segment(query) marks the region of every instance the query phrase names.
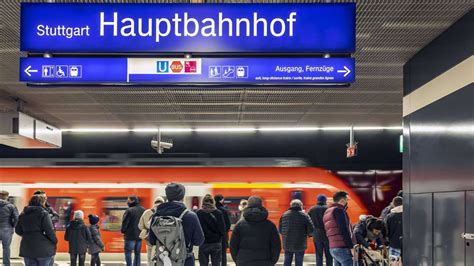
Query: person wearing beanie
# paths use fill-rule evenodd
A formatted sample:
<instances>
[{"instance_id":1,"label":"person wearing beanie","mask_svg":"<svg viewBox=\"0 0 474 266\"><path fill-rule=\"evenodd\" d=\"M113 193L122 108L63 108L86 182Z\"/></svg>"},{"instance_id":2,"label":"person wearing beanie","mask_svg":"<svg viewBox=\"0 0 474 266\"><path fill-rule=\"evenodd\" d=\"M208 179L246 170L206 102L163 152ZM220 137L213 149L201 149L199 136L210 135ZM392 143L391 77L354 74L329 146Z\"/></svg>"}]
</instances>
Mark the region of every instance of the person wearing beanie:
<instances>
[{"instance_id":1,"label":"person wearing beanie","mask_svg":"<svg viewBox=\"0 0 474 266\"><path fill-rule=\"evenodd\" d=\"M90 225L88 228L90 232L91 238L89 242L88 249L88 253L91 254L91 260L90 265L93 266L101 266L100 253L101 252L105 250L105 246L102 240L98 223L99 221L99 217L95 215L89 213L88 217Z\"/></svg>"},{"instance_id":2,"label":"person wearing beanie","mask_svg":"<svg viewBox=\"0 0 474 266\"><path fill-rule=\"evenodd\" d=\"M127 204L129 208L125 212L123 216L121 230L122 234L124 234L125 245L124 246L126 265L129 266L141 266L141 260L140 255L141 251L142 241L140 237L140 231L138 227L139 222L141 217L145 210L140 204L139 199L136 195L129 195L127 199ZM132 251L134 254L134 258L132 263Z\"/></svg>"},{"instance_id":3,"label":"person wearing beanie","mask_svg":"<svg viewBox=\"0 0 474 266\"><path fill-rule=\"evenodd\" d=\"M154 265L152 260L154 256L155 247L149 243L148 238L149 233L150 229L150 222L151 218L160 204L164 203L165 201L162 196L157 196L154 200L154 206L151 208L144 211L141 217L139 222L138 227L141 230L140 235L140 239L145 240L146 244L147 256L147 263L149 266Z\"/></svg>"},{"instance_id":4,"label":"person wearing beanie","mask_svg":"<svg viewBox=\"0 0 474 266\"><path fill-rule=\"evenodd\" d=\"M281 242L278 231L274 223L268 219L268 212L263 206L261 197L253 196L248 199L248 204L244 211L243 215L244 219L240 220L233 229L230 241L230 247L231 255L237 266L272 266L277 263L280 255L281 247Z\"/></svg>"},{"instance_id":5,"label":"person wearing beanie","mask_svg":"<svg viewBox=\"0 0 474 266\"><path fill-rule=\"evenodd\" d=\"M321 194L317 196L317 204L309 209L308 213L314 225L313 240L316 252L316 266L323 266L323 255L325 256L327 265L333 265L333 259L330 253L329 246L329 242L324 225L323 220L324 214L328 208L327 203L327 198L325 194Z\"/></svg>"},{"instance_id":6,"label":"person wearing beanie","mask_svg":"<svg viewBox=\"0 0 474 266\"><path fill-rule=\"evenodd\" d=\"M205 238L204 244L199 247L199 261L200 265L209 265L209 257L211 257L211 262L212 266L220 266L222 262L222 240L226 231L225 224L222 212L216 208L215 200L211 195L207 194L202 201L202 207L197 213Z\"/></svg>"},{"instance_id":7,"label":"person wearing beanie","mask_svg":"<svg viewBox=\"0 0 474 266\"><path fill-rule=\"evenodd\" d=\"M216 203L216 207L218 210L222 212L224 219L226 232L223 239L222 240L222 261L221 266L226 266L227 264L227 251L229 239L228 238L228 234L230 230L231 227L230 214L228 210L224 205L224 201L225 199L223 195L219 194L215 195L214 199Z\"/></svg>"},{"instance_id":8,"label":"person wearing beanie","mask_svg":"<svg viewBox=\"0 0 474 266\"><path fill-rule=\"evenodd\" d=\"M84 223L84 213L79 210L75 211L73 216L74 218L66 228L65 236L64 239L69 243L70 265L72 266L76 266L79 260L79 266L84 266L87 249L91 238L90 232Z\"/></svg>"},{"instance_id":9,"label":"person wearing beanie","mask_svg":"<svg viewBox=\"0 0 474 266\"><path fill-rule=\"evenodd\" d=\"M195 262L193 252L193 246L201 246L204 242L204 235L197 214L187 210L186 206L183 202L185 195L185 188L183 185L175 183L171 183L166 186L165 191L168 202L163 203L158 206L151 220L153 221L157 216L170 216L179 217L184 213L182 219L182 223L186 245L188 248L188 257L185 262L184 266L194 266ZM156 245L157 239L156 235L150 229L148 238L151 245Z\"/></svg>"},{"instance_id":10,"label":"person wearing beanie","mask_svg":"<svg viewBox=\"0 0 474 266\"><path fill-rule=\"evenodd\" d=\"M293 199L290 203L290 208L281 216L279 223L279 231L283 239L283 247L285 256L284 265L287 266L292 266L293 256L295 257L295 266L303 266L304 255L307 248L307 241L308 237L312 236L314 229L312 222L308 215L303 210L303 204L301 200L297 199Z\"/></svg>"}]
</instances>

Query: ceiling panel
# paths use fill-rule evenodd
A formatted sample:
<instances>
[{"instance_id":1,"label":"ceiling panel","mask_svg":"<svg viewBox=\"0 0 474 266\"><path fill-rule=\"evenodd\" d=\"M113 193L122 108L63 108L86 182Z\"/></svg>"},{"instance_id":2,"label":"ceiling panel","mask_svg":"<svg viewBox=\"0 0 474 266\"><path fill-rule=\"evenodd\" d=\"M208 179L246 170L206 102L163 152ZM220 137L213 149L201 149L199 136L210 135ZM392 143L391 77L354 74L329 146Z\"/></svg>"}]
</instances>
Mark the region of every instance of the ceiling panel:
<instances>
[{"instance_id":1,"label":"ceiling panel","mask_svg":"<svg viewBox=\"0 0 474 266\"><path fill-rule=\"evenodd\" d=\"M403 0L383 1L365 0L357 1L357 21L356 82L348 88L282 88L191 88L121 87L59 87L49 88L27 87L18 81L19 56L25 56L19 52L19 0L0 0L0 111L15 110L14 98L18 97L26 101L26 111L62 128L77 127L149 127L158 125L165 126L265 126L303 125L328 126L365 125L401 125L402 109L403 64L418 51L468 11L474 7L473 0L428 1L424 0ZM101 3L186 3L190 1L150 1L88 0L76 1L56 0L56 2ZM208 1L214 3L242 2L251 3L315 3L328 1L271 1ZM335 2L353 2L349 1L330 1ZM45 2L41 1L23 1L28 2Z\"/></svg>"}]
</instances>

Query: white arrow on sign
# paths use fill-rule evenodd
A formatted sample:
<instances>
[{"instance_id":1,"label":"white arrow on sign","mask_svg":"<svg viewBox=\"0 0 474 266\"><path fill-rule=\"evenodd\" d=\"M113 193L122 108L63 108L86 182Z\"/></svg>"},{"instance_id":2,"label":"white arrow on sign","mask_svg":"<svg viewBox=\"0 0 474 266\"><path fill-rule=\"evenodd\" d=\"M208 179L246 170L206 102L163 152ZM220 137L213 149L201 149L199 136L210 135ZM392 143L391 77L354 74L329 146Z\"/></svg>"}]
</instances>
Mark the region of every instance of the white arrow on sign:
<instances>
[{"instance_id":1,"label":"white arrow on sign","mask_svg":"<svg viewBox=\"0 0 474 266\"><path fill-rule=\"evenodd\" d=\"M351 73L350 69L345 66L344 65L344 70L339 70L336 72L341 73L345 73L344 76L345 77L350 73Z\"/></svg>"},{"instance_id":2,"label":"white arrow on sign","mask_svg":"<svg viewBox=\"0 0 474 266\"><path fill-rule=\"evenodd\" d=\"M24 71L27 75L31 77L31 73L36 73L39 71L35 69L31 69L31 65L27 67Z\"/></svg>"}]
</instances>

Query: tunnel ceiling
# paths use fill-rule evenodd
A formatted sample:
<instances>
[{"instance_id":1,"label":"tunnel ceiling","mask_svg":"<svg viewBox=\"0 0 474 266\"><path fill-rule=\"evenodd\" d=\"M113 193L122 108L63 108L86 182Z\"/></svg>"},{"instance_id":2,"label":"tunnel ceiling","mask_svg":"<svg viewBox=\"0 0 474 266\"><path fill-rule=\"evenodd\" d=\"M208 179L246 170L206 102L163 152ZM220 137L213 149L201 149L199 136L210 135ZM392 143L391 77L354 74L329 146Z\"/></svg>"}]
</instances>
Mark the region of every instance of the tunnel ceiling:
<instances>
[{"instance_id":1,"label":"tunnel ceiling","mask_svg":"<svg viewBox=\"0 0 474 266\"><path fill-rule=\"evenodd\" d=\"M410 0L377 1L371 0L357 1L357 22L356 83L347 88L254 88L195 88L191 89L146 87L52 87L46 88L28 87L18 81L19 57L24 55L19 50L19 22L20 0L0 0L0 111L15 110L14 98L18 97L26 101L26 111L61 128L84 127L154 127L158 125L172 127L241 126L326 126L367 125L390 126L402 124L402 108L403 64L412 56L467 12L474 7L473 0L430 1ZM182 1L59 1L55 2L108 3L134 2L173 3ZM284 1L294 3L314 3L327 1ZM249 1L277 3L281 1ZM208 1L214 3L231 1ZM43 1L22 1L27 2L47 2Z\"/></svg>"}]
</instances>

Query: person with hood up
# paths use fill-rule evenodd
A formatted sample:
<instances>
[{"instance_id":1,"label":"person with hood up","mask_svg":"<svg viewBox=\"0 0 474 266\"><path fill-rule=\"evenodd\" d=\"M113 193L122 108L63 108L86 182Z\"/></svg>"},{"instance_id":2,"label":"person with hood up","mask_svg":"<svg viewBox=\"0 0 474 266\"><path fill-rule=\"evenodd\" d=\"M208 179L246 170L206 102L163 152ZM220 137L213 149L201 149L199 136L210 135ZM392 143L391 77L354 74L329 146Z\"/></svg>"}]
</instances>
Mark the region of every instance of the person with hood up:
<instances>
[{"instance_id":1,"label":"person with hood up","mask_svg":"<svg viewBox=\"0 0 474 266\"><path fill-rule=\"evenodd\" d=\"M140 231L138 227L139 221L141 217L145 210L140 204L139 199L136 195L130 195L127 199L127 204L129 208L125 211L122 222L121 231L124 236L125 241L124 246L126 265L128 266L132 266L132 251L134 254L133 266L141 266L141 259L140 255L141 251L142 241L140 237Z\"/></svg>"},{"instance_id":2,"label":"person with hood up","mask_svg":"<svg viewBox=\"0 0 474 266\"><path fill-rule=\"evenodd\" d=\"M303 266L304 255L307 248L307 238L313 234L314 228L313 224L308 215L303 212L303 204L300 199L295 199L290 202L290 209L284 213L280 219L279 224L279 232L281 233L283 240L283 248L285 252L284 266L291 266L293 259L293 255L295 258L295 266Z\"/></svg>"},{"instance_id":3,"label":"person with hood up","mask_svg":"<svg viewBox=\"0 0 474 266\"><path fill-rule=\"evenodd\" d=\"M46 266L50 265L52 259L56 252L57 239L49 213L45 209L45 205L46 199L39 195L34 195L30 200L28 205L19 216L19 220L17 225L15 228L15 232L22 237L20 245L20 257L24 257L25 266L35 265L36 266Z\"/></svg>"},{"instance_id":4,"label":"person with hood up","mask_svg":"<svg viewBox=\"0 0 474 266\"><path fill-rule=\"evenodd\" d=\"M403 197L395 197L392 202L394 208L391 209L391 213L386 217L387 231L389 250L389 257L391 261L391 266L397 266L401 265L402 236L403 236Z\"/></svg>"},{"instance_id":5,"label":"person with hood up","mask_svg":"<svg viewBox=\"0 0 474 266\"><path fill-rule=\"evenodd\" d=\"M184 234L188 255L184 265L187 266L194 266L195 262L193 254L193 246L201 246L204 242L204 236L197 214L191 211L187 211L182 218L182 222ZM183 202L185 194L185 188L183 185L175 183L169 183L165 189L166 195L168 202L159 205L152 219L152 222L156 216L170 216L179 217L187 209ZM151 229L149 235L149 241L151 245L156 245L157 238Z\"/></svg>"},{"instance_id":6,"label":"person with hood up","mask_svg":"<svg viewBox=\"0 0 474 266\"><path fill-rule=\"evenodd\" d=\"M91 260L90 265L93 266L100 266L101 264L100 256L100 252L103 252L105 250L105 246L102 240L98 223L99 221L99 217L95 215L89 213L88 217L90 225L88 228L91 236L88 247L88 253L91 254Z\"/></svg>"},{"instance_id":7,"label":"person with hood up","mask_svg":"<svg viewBox=\"0 0 474 266\"><path fill-rule=\"evenodd\" d=\"M222 239L226 233L225 224L222 212L217 209L214 198L208 194L203 198L202 209L198 210L197 214L205 237L204 245L203 243L199 248L199 261L200 265L209 265L209 255L211 258L211 262L212 266L220 266L222 259Z\"/></svg>"},{"instance_id":8,"label":"person with hood up","mask_svg":"<svg viewBox=\"0 0 474 266\"><path fill-rule=\"evenodd\" d=\"M263 206L261 197L253 196L248 199L248 204L243 213L244 218L236 224L232 233L230 244L231 255L237 266L271 266L277 263L280 255L281 247L281 243L278 231L274 223L268 220L268 212Z\"/></svg>"},{"instance_id":9,"label":"person with hood up","mask_svg":"<svg viewBox=\"0 0 474 266\"><path fill-rule=\"evenodd\" d=\"M327 203L327 197L323 194L317 195L317 205L311 207L308 213L313 223L315 229L313 234L313 238L316 254L316 266L323 266L323 253L325 256L327 265L333 265L333 260L329 250L329 243L324 226L323 218L324 214L328 208Z\"/></svg>"},{"instance_id":10,"label":"person with hood up","mask_svg":"<svg viewBox=\"0 0 474 266\"><path fill-rule=\"evenodd\" d=\"M149 243L148 238L150 229L150 225L151 219L156 210L159 205L165 202L165 200L160 196L159 196L155 198L153 208L148 209L144 211L139 221L138 228L141 230L140 235L140 239L145 240L146 242L147 258L147 262L148 266L150 266L154 265L152 260L154 257L154 251L155 247Z\"/></svg>"},{"instance_id":11,"label":"person with hood up","mask_svg":"<svg viewBox=\"0 0 474 266\"><path fill-rule=\"evenodd\" d=\"M84 213L80 210L74 211L74 220L70 222L70 223L66 229L65 235L64 237L65 241L69 242L70 266L76 266L79 260L79 266L84 266L87 249L91 238L90 232L87 227L84 223Z\"/></svg>"},{"instance_id":12,"label":"person with hood up","mask_svg":"<svg viewBox=\"0 0 474 266\"><path fill-rule=\"evenodd\" d=\"M228 210L224 205L224 203L225 199L223 195L219 194L215 195L214 199L216 203L216 208L220 211L222 212L224 219L225 224L226 232L223 239L222 240L222 261L221 265L223 266L227 266L227 251L229 239L228 238L228 234L230 230L231 227L230 214Z\"/></svg>"},{"instance_id":13,"label":"person with hood up","mask_svg":"<svg viewBox=\"0 0 474 266\"><path fill-rule=\"evenodd\" d=\"M17 208L13 204L8 201L9 192L5 191L0 191L0 240L2 245L3 255L3 265L10 266L10 247L12 240L15 227L18 221L18 216L19 216Z\"/></svg>"}]
</instances>

